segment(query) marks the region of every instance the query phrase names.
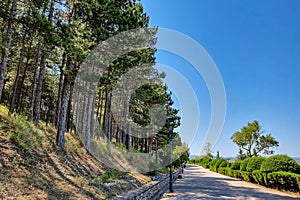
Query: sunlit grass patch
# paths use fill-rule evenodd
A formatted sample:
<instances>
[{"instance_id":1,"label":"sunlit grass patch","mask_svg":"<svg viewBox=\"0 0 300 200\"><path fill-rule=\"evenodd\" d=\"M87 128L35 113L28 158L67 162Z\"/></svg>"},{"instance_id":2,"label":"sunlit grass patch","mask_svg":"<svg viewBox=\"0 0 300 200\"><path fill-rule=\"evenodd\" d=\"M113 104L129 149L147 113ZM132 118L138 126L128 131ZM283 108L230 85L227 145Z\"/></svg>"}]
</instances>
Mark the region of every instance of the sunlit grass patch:
<instances>
[{"instance_id":1,"label":"sunlit grass patch","mask_svg":"<svg viewBox=\"0 0 300 200\"><path fill-rule=\"evenodd\" d=\"M32 122L27 121L27 118L24 116L16 114L8 115L8 109L2 105L0 105L0 112L1 118L5 119L4 120L0 122L0 127L3 132L8 132L7 139L15 144L19 147L25 150L29 150L36 147L41 146L42 146L46 139L46 136L44 132L36 127Z\"/></svg>"}]
</instances>

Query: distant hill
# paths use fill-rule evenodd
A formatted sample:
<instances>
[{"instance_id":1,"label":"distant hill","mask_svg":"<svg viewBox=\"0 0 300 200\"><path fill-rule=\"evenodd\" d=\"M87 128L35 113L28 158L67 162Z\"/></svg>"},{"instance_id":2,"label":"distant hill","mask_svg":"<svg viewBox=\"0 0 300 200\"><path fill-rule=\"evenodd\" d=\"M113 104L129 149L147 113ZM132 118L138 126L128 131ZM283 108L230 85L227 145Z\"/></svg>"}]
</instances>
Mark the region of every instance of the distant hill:
<instances>
[{"instance_id":1,"label":"distant hill","mask_svg":"<svg viewBox=\"0 0 300 200\"><path fill-rule=\"evenodd\" d=\"M300 157L291 157L298 162L300 165Z\"/></svg>"},{"instance_id":2,"label":"distant hill","mask_svg":"<svg viewBox=\"0 0 300 200\"><path fill-rule=\"evenodd\" d=\"M193 159L199 155L191 155L190 154L189 159Z\"/></svg>"}]
</instances>

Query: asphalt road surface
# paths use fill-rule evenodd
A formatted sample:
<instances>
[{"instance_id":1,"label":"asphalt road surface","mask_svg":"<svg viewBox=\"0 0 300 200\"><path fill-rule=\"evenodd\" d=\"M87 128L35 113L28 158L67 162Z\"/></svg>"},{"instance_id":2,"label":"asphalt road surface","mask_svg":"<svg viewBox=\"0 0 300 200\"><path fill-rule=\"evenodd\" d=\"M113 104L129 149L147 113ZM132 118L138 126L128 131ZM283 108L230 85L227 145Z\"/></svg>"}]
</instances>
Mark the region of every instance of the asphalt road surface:
<instances>
[{"instance_id":1,"label":"asphalt road surface","mask_svg":"<svg viewBox=\"0 0 300 200\"><path fill-rule=\"evenodd\" d=\"M182 179L177 179L174 185L174 193L168 193L170 192L165 193L161 199L165 200L182 199L184 200L201 199L228 200L229 199L246 200L294 200L299 199L295 195L282 192L247 182L232 178L216 173L210 171L196 165L187 165L187 167L184 171Z\"/></svg>"}]
</instances>

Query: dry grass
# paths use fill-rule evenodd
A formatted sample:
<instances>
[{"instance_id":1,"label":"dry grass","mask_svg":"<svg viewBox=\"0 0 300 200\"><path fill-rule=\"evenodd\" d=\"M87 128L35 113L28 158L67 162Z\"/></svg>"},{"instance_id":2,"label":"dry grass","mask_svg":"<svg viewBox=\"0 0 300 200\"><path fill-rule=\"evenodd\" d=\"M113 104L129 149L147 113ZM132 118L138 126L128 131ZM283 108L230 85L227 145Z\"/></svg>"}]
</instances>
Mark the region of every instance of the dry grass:
<instances>
[{"instance_id":1,"label":"dry grass","mask_svg":"<svg viewBox=\"0 0 300 200\"><path fill-rule=\"evenodd\" d=\"M102 199L106 199L130 189L134 189L150 181L149 177L138 174L133 174L129 173L116 178L123 179L121 183L117 181L112 186L107 186L102 183L93 184L93 180L105 172L108 168L93 157L86 153L85 149L78 137L72 133L66 133L66 141L65 150L58 149L55 144L56 129L49 127L42 124L40 129L36 128L33 124L18 116L8 116L6 107L0 105L0 198L9 199ZM18 140L10 136L12 135L18 138Z\"/></svg>"}]
</instances>

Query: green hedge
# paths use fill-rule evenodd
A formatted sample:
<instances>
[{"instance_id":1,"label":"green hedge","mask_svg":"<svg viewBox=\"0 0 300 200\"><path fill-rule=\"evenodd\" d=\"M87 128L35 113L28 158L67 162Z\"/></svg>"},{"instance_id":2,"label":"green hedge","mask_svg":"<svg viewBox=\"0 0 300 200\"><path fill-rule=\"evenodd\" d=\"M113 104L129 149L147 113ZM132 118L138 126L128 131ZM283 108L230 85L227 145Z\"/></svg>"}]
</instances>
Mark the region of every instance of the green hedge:
<instances>
[{"instance_id":1,"label":"green hedge","mask_svg":"<svg viewBox=\"0 0 300 200\"><path fill-rule=\"evenodd\" d=\"M243 179L242 172L241 170L232 170L232 177L240 179Z\"/></svg>"},{"instance_id":2,"label":"green hedge","mask_svg":"<svg viewBox=\"0 0 300 200\"><path fill-rule=\"evenodd\" d=\"M260 157L256 157L248 158L242 161L238 160L230 164L224 159L217 159L210 162L210 170L215 171L221 174L240 179L246 181L256 183L267 187L290 191L296 192L300 192L300 178L299 169L300 167L298 163L291 158L287 156L283 155L278 155L276 156L272 156L268 158ZM281 171L282 170L290 170L289 172ZM298 173L292 173L296 171Z\"/></svg>"},{"instance_id":3,"label":"green hedge","mask_svg":"<svg viewBox=\"0 0 300 200\"><path fill-rule=\"evenodd\" d=\"M210 158L205 156L203 157L198 157L193 159L188 162L192 164L197 164L205 168L209 168L209 163L213 160Z\"/></svg>"},{"instance_id":4,"label":"green hedge","mask_svg":"<svg viewBox=\"0 0 300 200\"><path fill-rule=\"evenodd\" d=\"M268 181L267 180L267 173L263 172L259 170L255 170L252 172L252 176L255 183L257 183L261 185L267 186Z\"/></svg>"},{"instance_id":5,"label":"green hedge","mask_svg":"<svg viewBox=\"0 0 300 200\"><path fill-rule=\"evenodd\" d=\"M294 173L288 172L274 172L272 173L268 173L267 176L268 183L268 187L279 189L282 189L290 191L299 192L300 190L300 175Z\"/></svg>"},{"instance_id":6,"label":"green hedge","mask_svg":"<svg viewBox=\"0 0 300 200\"><path fill-rule=\"evenodd\" d=\"M234 170L239 170L240 169L240 165L242 161L240 160L238 160L232 163L231 164L231 169Z\"/></svg>"},{"instance_id":7,"label":"green hedge","mask_svg":"<svg viewBox=\"0 0 300 200\"><path fill-rule=\"evenodd\" d=\"M221 159L221 161L219 165L219 167L227 167L228 165L228 161L225 159Z\"/></svg>"},{"instance_id":8,"label":"green hedge","mask_svg":"<svg viewBox=\"0 0 300 200\"><path fill-rule=\"evenodd\" d=\"M254 180L252 176L252 173L251 172L241 171L241 175L243 180L249 182L254 182Z\"/></svg>"},{"instance_id":9,"label":"green hedge","mask_svg":"<svg viewBox=\"0 0 300 200\"><path fill-rule=\"evenodd\" d=\"M241 161L240 168L241 171L246 171L247 166L249 161L250 161L251 158L246 158L246 159Z\"/></svg>"},{"instance_id":10,"label":"green hedge","mask_svg":"<svg viewBox=\"0 0 300 200\"><path fill-rule=\"evenodd\" d=\"M218 169L218 173L225 175L226 175L226 169L228 168L224 167L219 167Z\"/></svg>"},{"instance_id":11,"label":"green hedge","mask_svg":"<svg viewBox=\"0 0 300 200\"><path fill-rule=\"evenodd\" d=\"M262 162L260 170L267 173L272 172L280 171L291 172L300 174L300 165L293 159L285 155L275 155L268 158L264 161Z\"/></svg>"},{"instance_id":12,"label":"green hedge","mask_svg":"<svg viewBox=\"0 0 300 200\"><path fill-rule=\"evenodd\" d=\"M246 171L251 172L255 170L259 170L261 166L262 162L266 160L266 158L260 156L258 157L253 157L249 159L246 169Z\"/></svg>"},{"instance_id":13,"label":"green hedge","mask_svg":"<svg viewBox=\"0 0 300 200\"><path fill-rule=\"evenodd\" d=\"M230 167L226 167L228 168L225 168L225 175L232 177L233 175L233 171Z\"/></svg>"},{"instance_id":14,"label":"green hedge","mask_svg":"<svg viewBox=\"0 0 300 200\"><path fill-rule=\"evenodd\" d=\"M211 162L210 161L210 165L209 169L212 171L218 172L217 171L220 166L225 167L226 167L228 163L226 159L220 158L222 159L216 159Z\"/></svg>"}]
</instances>

